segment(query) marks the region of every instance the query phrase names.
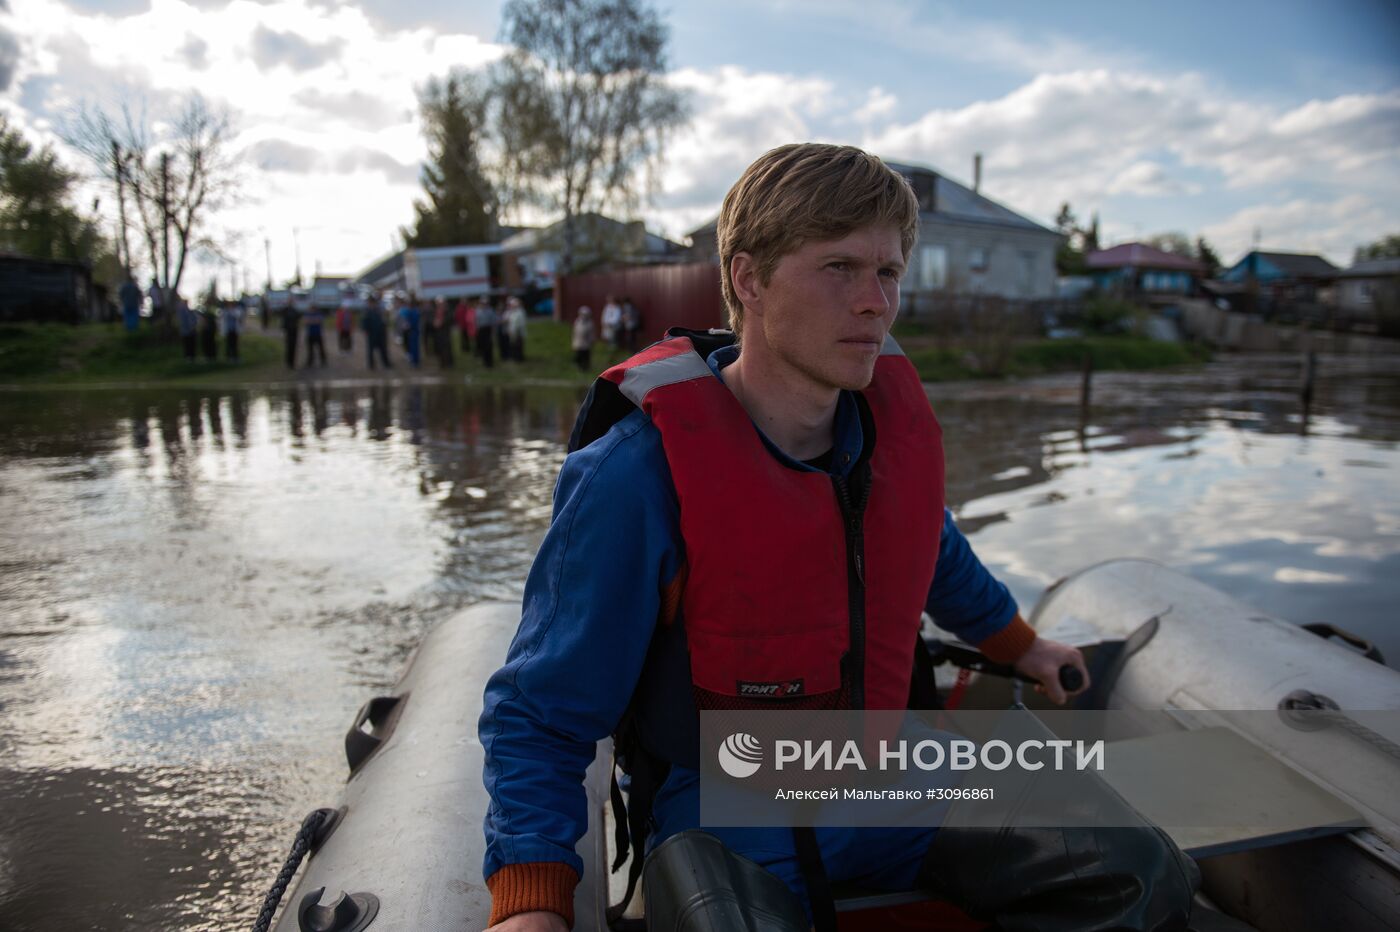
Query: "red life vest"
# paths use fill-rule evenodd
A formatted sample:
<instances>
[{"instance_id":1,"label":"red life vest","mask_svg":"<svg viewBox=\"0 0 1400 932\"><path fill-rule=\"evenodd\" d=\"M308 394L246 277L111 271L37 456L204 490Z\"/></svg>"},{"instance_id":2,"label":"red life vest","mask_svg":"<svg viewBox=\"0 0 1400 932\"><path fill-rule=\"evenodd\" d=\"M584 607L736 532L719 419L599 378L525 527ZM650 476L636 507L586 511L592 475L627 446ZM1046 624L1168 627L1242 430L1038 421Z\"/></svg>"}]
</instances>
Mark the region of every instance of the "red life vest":
<instances>
[{"instance_id":1,"label":"red life vest","mask_svg":"<svg viewBox=\"0 0 1400 932\"><path fill-rule=\"evenodd\" d=\"M919 620L934 574L943 519L944 468L940 429L916 372L888 337L869 386L861 394L875 425L874 436L864 437L869 474L863 510L844 478L786 467L768 451L743 406L714 374L688 337L676 336L654 345L600 376L650 417L660 433L677 496L688 567L680 607L697 705L702 708L906 708Z\"/></svg>"}]
</instances>

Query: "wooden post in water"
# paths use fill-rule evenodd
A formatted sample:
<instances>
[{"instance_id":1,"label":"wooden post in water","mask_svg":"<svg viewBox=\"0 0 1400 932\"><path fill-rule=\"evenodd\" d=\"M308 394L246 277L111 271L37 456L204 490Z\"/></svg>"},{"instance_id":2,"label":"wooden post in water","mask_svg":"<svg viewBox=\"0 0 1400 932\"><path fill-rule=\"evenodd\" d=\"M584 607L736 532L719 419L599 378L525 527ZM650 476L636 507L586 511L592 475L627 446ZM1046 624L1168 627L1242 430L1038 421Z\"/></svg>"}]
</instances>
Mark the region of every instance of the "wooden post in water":
<instances>
[{"instance_id":1,"label":"wooden post in water","mask_svg":"<svg viewBox=\"0 0 1400 932\"><path fill-rule=\"evenodd\" d=\"M1083 358L1080 403L1079 437L1081 451L1087 451L1087 432L1091 403L1093 367L1093 359L1091 350L1086 349Z\"/></svg>"},{"instance_id":2,"label":"wooden post in water","mask_svg":"<svg viewBox=\"0 0 1400 932\"><path fill-rule=\"evenodd\" d=\"M1317 351L1310 350L1305 354L1302 378L1300 388L1300 397L1302 409L1302 415L1300 433L1306 436L1310 414L1310 410L1314 395L1317 364Z\"/></svg>"}]
</instances>

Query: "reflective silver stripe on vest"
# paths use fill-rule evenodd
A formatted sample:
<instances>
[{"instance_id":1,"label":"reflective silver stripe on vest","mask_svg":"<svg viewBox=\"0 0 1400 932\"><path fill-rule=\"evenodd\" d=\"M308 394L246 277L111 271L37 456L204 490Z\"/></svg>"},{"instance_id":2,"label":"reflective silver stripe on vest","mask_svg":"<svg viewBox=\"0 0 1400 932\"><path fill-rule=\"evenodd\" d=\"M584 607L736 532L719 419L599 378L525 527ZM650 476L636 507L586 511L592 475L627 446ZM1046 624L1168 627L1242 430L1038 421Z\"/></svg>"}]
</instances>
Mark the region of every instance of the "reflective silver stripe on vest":
<instances>
[{"instance_id":1,"label":"reflective silver stripe on vest","mask_svg":"<svg viewBox=\"0 0 1400 932\"><path fill-rule=\"evenodd\" d=\"M640 407L646 395L655 388L703 377L709 377L713 374L707 362L696 352L690 351L637 366L626 371L619 387L624 396Z\"/></svg>"},{"instance_id":2,"label":"reflective silver stripe on vest","mask_svg":"<svg viewBox=\"0 0 1400 932\"><path fill-rule=\"evenodd\" d=\"M903 356L905 355L891 334L887 333L882 345L880 356Z\"/></svg>"}]
</instances>

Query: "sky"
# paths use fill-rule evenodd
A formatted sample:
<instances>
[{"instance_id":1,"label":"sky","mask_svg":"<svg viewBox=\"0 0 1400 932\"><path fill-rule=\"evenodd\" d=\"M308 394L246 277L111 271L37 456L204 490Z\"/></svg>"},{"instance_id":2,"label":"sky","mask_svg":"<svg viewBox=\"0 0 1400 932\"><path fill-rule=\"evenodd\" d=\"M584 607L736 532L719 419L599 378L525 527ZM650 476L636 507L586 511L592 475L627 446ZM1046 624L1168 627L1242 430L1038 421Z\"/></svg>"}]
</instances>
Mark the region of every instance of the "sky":
<instances>
[{"instance_id":1,"label":"sky","mask_svg":"<svg viewBox=\"0 0 1400 932\"><path fill-rule=\"evenodd\" d=\"M1400 3L1395 0L1176 2L920 2L888 0L674 0L658 6L670 28L668 81L688 95L693 119L668 145L658 192L639 212L651 230L678 239L715 215L724 194L749 162L774 145L809 139L858 145L893 161L927 165L955 180L970 184L974 153L983 153L983 193L1048 226L1066 201L1082 219L1098 212L1105 246L1172 230L1206 238L1228 264L1252 247L1318 253L1346 266L1356 246L1400 230ZM483 68L499 56L500 1L485 0L0 0L0 111L36 138L52 143L73 168L91 171L61 140L78 107L143 106L156 126L193 90L232 114L240 156L239 202L213 218L210 231L234 257L234 264L200 263L189 280L261 284L269 262L275 280L290 278L299 259L302 273L355 274L396 247L399 228L410 223L425 148L415 90L453 67ZM112 192L92 187L102 213L112 211Z\"/></svg>"}]
</instances>

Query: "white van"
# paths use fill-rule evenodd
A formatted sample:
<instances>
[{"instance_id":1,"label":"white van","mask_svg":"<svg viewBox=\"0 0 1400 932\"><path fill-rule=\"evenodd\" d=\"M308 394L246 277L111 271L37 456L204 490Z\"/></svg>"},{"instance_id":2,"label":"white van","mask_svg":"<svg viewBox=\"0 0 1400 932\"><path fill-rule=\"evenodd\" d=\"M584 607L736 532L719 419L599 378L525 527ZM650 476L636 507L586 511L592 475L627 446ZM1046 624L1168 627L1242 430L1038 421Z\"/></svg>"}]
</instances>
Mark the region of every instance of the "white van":
<instances>
[{"instance_id":1,"label":"white van","mask_svg":"<svg viewBox=\"0 0 1400 932\"><path fill-rule=\"evenodd\" d=\"M482 295L488 294L500 284L501 245L496 244L406 249L404 257L404 269L407 291L415 293L422 300Z\"/></svg>"}]
</instances>

